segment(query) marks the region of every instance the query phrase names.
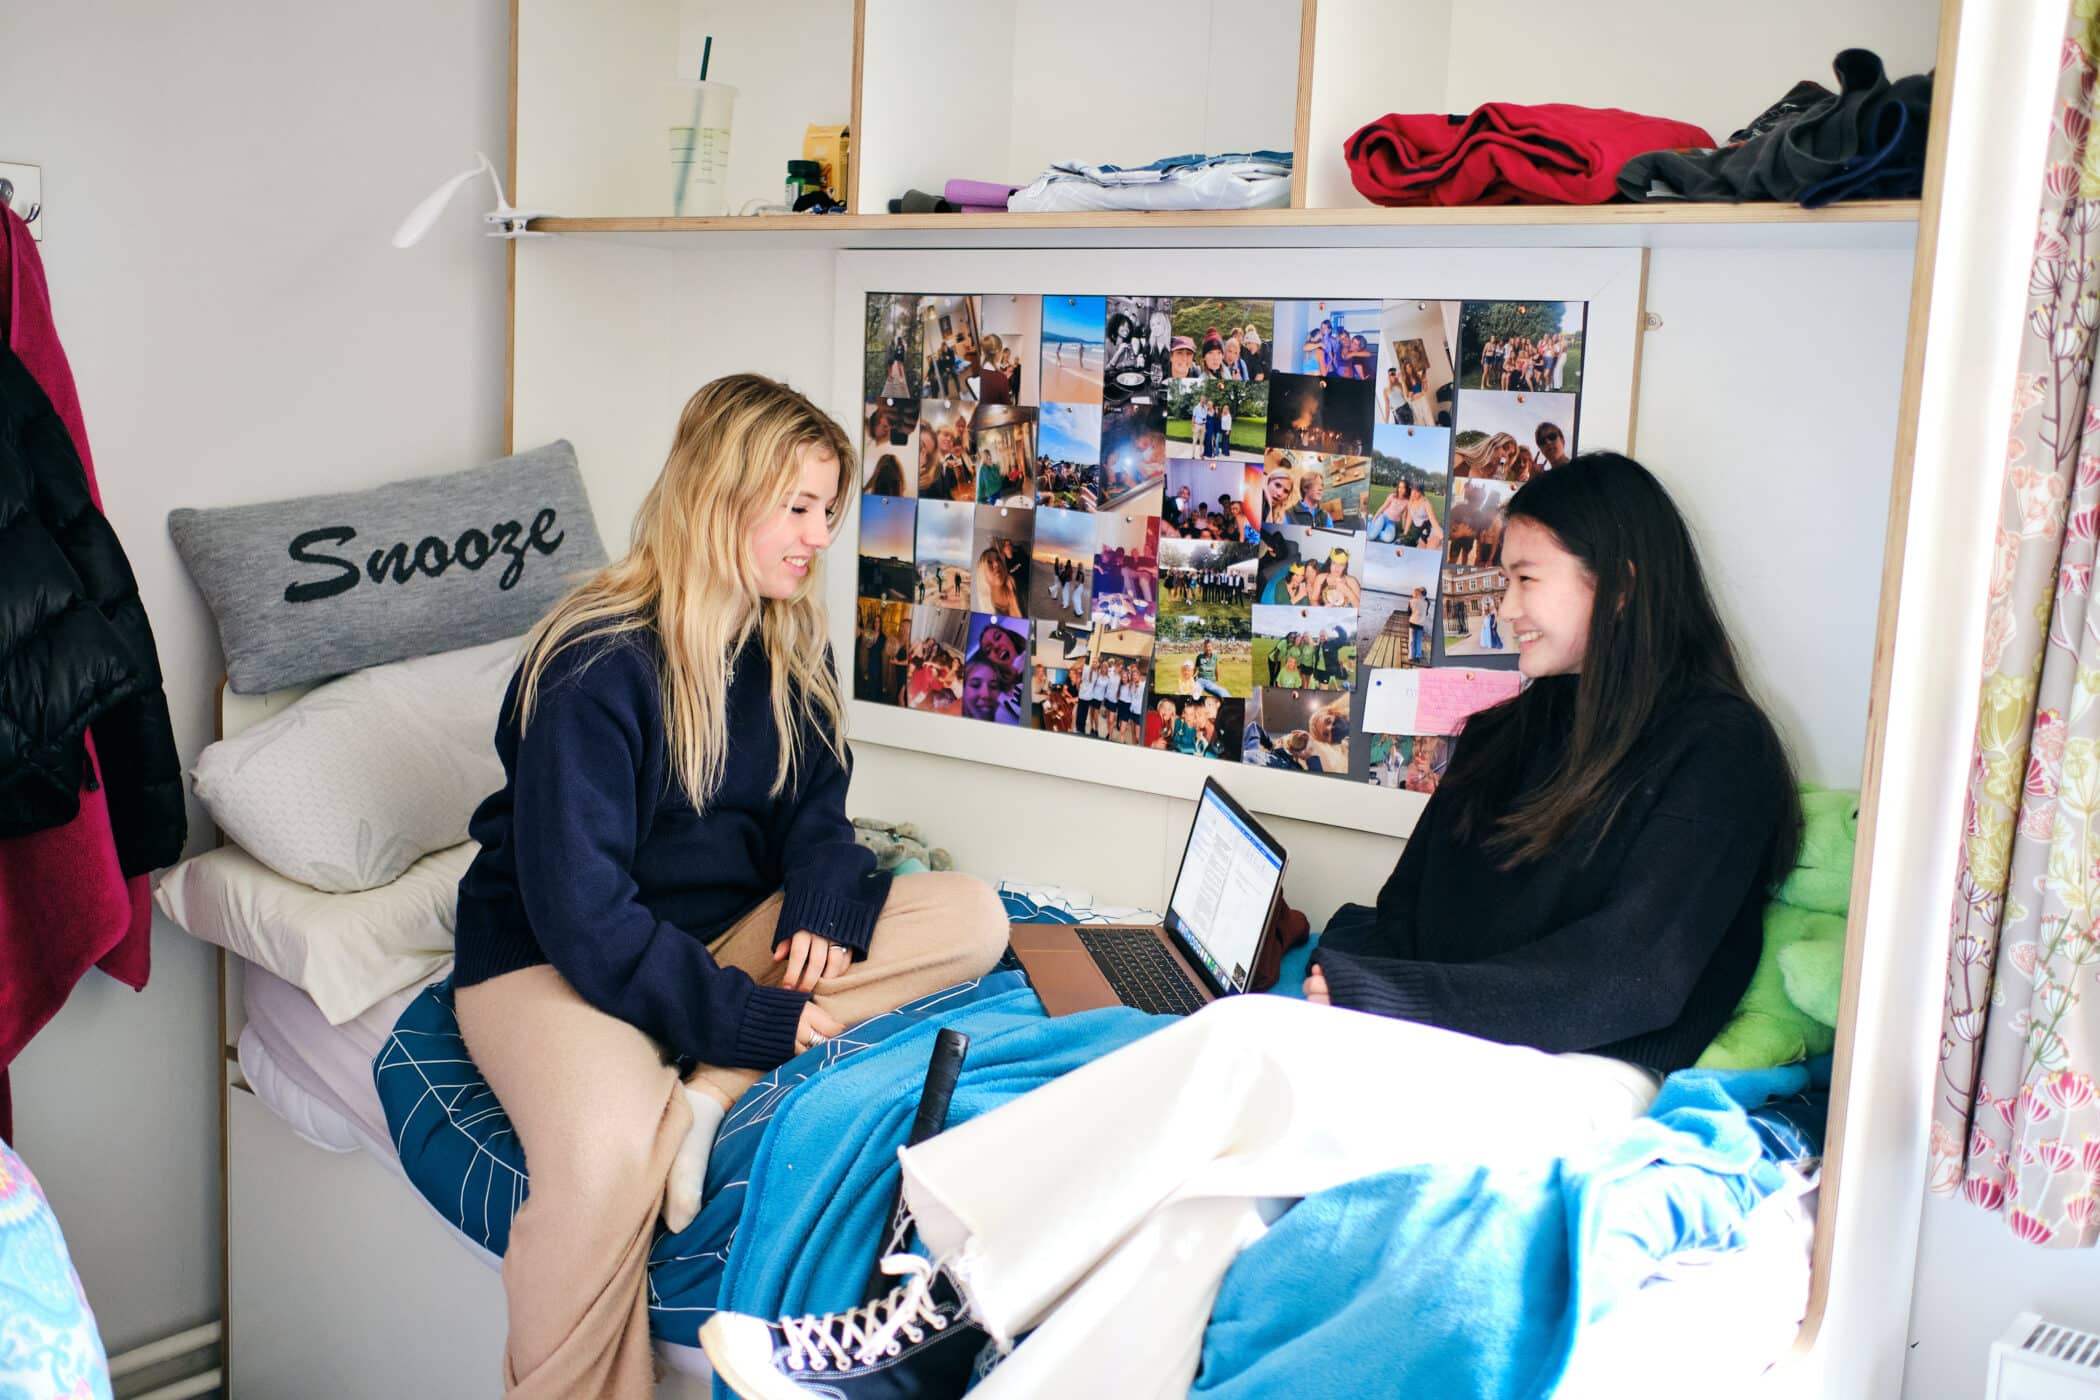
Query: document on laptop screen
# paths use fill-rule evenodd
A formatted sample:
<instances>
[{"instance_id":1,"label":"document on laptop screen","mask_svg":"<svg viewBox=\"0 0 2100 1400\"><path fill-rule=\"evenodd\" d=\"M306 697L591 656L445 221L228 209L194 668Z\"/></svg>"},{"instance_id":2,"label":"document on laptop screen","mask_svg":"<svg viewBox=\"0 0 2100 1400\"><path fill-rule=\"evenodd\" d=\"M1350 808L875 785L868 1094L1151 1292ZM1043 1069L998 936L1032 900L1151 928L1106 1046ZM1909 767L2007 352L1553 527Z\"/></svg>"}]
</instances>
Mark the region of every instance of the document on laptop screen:
<instances>
[{"instance_id":1,"label":"document on laptop screen","mask_svg":"<svg viewBox=\"0 0 2100 1400\"><path fill-rule=\"evenodd\" d=\"M1245 991L1280 876L1281 856L1253 833L1214 793L1207 790L1197 812L1186 854L1170 900L1170 910L1217 980Z\"/></svg>"}]
</instances>

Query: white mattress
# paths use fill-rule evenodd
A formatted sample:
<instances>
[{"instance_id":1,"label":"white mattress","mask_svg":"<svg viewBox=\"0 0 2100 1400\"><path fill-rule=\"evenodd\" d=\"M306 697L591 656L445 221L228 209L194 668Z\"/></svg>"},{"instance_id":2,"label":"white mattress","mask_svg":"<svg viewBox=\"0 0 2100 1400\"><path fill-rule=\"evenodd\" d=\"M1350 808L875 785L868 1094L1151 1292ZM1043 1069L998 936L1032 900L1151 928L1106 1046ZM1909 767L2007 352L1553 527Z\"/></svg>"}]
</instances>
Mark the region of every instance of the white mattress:
<instances>
[{"instance_id":1,"label":"white mattress","mask_svg":"<svg viewBox=\"0 0 2100 1400\"><path fill-rule=\"evenodd\" d=\"M1706 1400L1754 1394L1764 1372L1789 1354L1807 1305L1815 1194L1812 1182L1791 1173L1792 1187L1762 1202L1749 1218L1747 1247L1723 1253L1682 1255L1669 1260L1639 1293L1586 1330L1559 1396L1673 1400L1694 1389ZM403 1008L422 988L410 988L342 1026L331 1026L310 997L252 963L245 969L244 998L248 1019L239 1041L240 1066L259 1100L307 1141L332 1152L367 1150L397 1173L401 1170L372 1079L371 1064ZM658 1350L672 1367L689 1375L708 1376L706 1359L698 1349L658 1342ZM500 1263L431 1211L432 1216L493 1269Z\"/></svg>"},{"instance_id":2,"label":"white mattress","mask_svg":"<svg viewBox=\"0 0 2100 1400\"><path fill-rule=\"evenodd\" d=\"M365 1147L397 1167L371 1066L402 1011L428 984L449 972L449 965L425 980L386 999L351 1021L334 1027L305 992L253 963L244 966L243 999L247 1023L239 1039L241 1069L260 1100L310 1142L332 1151L345 1152Z\"/></svg>"},{"instance_id":3,"label":"white mattress","mask_svg":"<svg viewBox=\"0 0 2100 1400\"><path fill-rule=\"evenodd\" d=\"M449 973L449 965L422 982L386 999L352 1021L333 1026L305 992L252 963L244 965L243 1002L247 1020L237 1043L240 1067L257 1099L309 1143L333 1152L367 1151L399 1176L402 1170L375 1087L371 1066L402 1011L429 983ZM673 1370L705 1380L713 1375L702 1350L659 1340L656 1351ZM454 1228L416 1193L436 1223L491 1269L500 1269L501 1260Z\"/></svg>"}]
</instances>

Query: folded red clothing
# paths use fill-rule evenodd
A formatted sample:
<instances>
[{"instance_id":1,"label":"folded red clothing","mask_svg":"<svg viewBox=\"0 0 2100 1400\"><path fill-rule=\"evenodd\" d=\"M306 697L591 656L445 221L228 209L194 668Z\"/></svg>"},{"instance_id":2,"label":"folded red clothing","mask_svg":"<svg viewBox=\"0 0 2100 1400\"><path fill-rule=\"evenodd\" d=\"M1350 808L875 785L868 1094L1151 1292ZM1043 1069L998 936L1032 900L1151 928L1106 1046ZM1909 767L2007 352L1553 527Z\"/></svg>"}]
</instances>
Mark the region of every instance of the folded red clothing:
<instances>
[{"instance_id":1,"label":"folded red clothing","mask_svg":"<svg viewBox=\"0 0 2100 1400\"><path fill-rule=\"evenodd\" d=\"M1389 114L1357 130L1344 145L1355 188L1375 204L1394 205L1600 204L1615 196L1618 170L1634 157L1654 150L1713 147L1713 137L1696 125L1624 111L1559 104L1488 103L1464 117L1435 114Z\"/></svg>"}]
</instances>

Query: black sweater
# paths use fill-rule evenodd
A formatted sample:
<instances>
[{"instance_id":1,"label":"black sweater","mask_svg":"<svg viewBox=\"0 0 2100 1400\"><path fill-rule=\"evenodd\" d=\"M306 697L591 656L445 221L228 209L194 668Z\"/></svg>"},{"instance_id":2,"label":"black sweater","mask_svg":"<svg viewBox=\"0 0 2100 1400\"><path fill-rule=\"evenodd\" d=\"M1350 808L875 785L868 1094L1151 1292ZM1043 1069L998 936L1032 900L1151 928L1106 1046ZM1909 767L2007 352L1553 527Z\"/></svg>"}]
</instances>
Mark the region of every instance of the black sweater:
<instances>
[{"instance_id":1,"label":"black sweater","mask_svg":"<svg viewBox=\"0 0 2100 1400\"><path fill-rule=\"evenodd\" d=\"M843 807L849 774L813 730L803 734L798 778L781 797L771 796L778 742L769 699L770 665L755 640L736 657L727 699L729 752L722 784L704 813L697 813L670 770L654 632L570 646L545 668L531 725L521 736L515 715L515 676L495 736L507 783L480 806L469 826L482 848L460 883L454 984L467 985L549 961L587 1002L642 1029L682 1059L720 1066L768 1069L790 1058L806 993L756 985L745 972L717 965L706 945L777 890L786 893L774 942L803 929L864 954L891 882L857 841Z\"/></svg>"},{"instance_id":2,"label":"black sweater","mask_svg":"<svg viewBox=\"0 0 2100 1400\"><path fill-rule=\"evenodd\" d=\"M1481 845L1458 840L1447 791L1432 796L1373 910L1348 905L1338 912L1315 953L1335 1004L1552 1052L1592 1051L1667 1072L1692 1064L1733 1012L1761 955L1764 863L1778 822L1770 764L1780 761L1762 717L1743 701L1718 697L1690 701L1659 722L1636 759L1646 774L1592 855L1593 830L1579 832L1558 852L1505 873ZM1561 754L1539 754L1524 777L1528 788L1548 777Z\"/></svg>"}]
</instances>

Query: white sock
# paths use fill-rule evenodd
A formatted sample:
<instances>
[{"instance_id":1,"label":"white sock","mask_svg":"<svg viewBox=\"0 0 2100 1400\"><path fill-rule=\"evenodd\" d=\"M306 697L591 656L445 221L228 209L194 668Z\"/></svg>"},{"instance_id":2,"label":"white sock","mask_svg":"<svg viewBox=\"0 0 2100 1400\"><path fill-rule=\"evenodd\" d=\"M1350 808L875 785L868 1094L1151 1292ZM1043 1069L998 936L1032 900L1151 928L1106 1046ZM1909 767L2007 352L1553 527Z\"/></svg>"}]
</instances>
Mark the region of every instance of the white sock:
<instances>
[{"instance_id":1,"label":"white sock","mask_svg":"<svg viewBox=\"0 0 2100 1400\"><path fill-rule=\"evenodd\" d=\"M708 1092L685 1086L682 1091L692 1112L692 1123L671 1165L666 1185L663 1215L667 1227L674 1235L689 1226L700 1208L706 1171L713 1143L726 1112L720 1101Z\"/></svg>"}]
</instances>

